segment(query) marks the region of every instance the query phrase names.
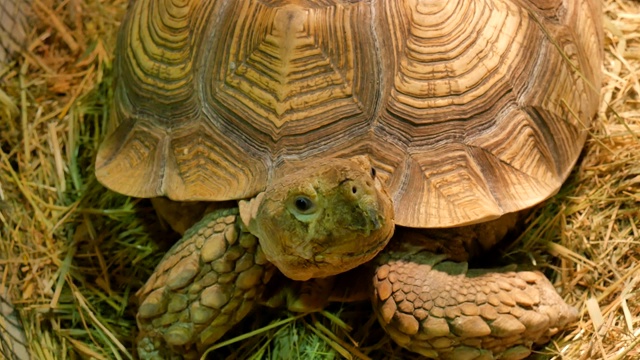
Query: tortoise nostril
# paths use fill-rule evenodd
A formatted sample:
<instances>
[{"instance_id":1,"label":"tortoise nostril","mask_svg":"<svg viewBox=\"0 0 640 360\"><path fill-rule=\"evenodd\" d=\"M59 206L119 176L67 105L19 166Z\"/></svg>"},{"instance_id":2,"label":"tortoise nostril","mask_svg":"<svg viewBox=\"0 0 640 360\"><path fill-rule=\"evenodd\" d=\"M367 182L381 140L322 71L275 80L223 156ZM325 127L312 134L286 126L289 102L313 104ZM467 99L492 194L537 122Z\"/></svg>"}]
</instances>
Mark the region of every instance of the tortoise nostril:
<instances>
[{"instance_id":1,"label":"tortoise nostril","mask_svg":"<svg viewBox=\"0 0 640 360\"><path fill-rule=\"evenodd\" d=\"M376 177L376 172L375 168L372 167L371 170L371 177L374 178Z\"/></svg>"},{"instance_id":2,"label":"tortoise nostril","mask_svg":"<svg viewBox=\"0 0 640 360\"><path fill-rule=\"evenodd\" d=\"M358 190L356 186L353 186L351 190L353 194L357 194Z\"/></svg>"}]
</instances>

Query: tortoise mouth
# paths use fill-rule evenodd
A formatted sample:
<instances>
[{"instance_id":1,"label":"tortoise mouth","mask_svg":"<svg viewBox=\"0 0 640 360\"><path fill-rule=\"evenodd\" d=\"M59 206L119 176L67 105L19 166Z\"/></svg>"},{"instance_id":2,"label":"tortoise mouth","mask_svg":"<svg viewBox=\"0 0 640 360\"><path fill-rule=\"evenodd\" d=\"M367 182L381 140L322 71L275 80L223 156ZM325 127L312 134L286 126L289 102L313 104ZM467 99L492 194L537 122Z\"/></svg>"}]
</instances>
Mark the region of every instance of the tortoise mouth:
<instances>
[{"instance_id":1,"label":"tortoise mouth","mask_svg":"<svg viewBox=\"0 0 640 360\"><path fill-rule=\"evenodd\" d=\"M373 234L366 239L374 241L369 241L364 245L355 249L348 243L338 247L333 246L323 250L313 252L312 256L304 256L299 252L295 251L273 262L284 275L293 280L302 281L308 280L312 278L321 278L336 275L353 269L371 260L381 251L385 248L393 234L393 226L388 233ZM379 229L383 229L382 225Z\"/></svg>"}]
</instances>

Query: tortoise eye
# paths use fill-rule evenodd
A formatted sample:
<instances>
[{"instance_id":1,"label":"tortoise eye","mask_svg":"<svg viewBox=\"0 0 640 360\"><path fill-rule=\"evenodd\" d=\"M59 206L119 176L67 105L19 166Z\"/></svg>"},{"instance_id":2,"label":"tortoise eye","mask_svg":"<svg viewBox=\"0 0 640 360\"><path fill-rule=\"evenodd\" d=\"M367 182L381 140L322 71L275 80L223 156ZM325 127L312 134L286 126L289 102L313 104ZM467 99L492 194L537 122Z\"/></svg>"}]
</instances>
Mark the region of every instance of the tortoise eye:
<instances>
[{"instance_id":1,"label":"tortoise eye","mask_svg":"<svg viewBox=\"0 0 640 360\"><path fill-rule=\"evenodd\" d=\"M312 213L315 208L315 204L312 199L306 196L297 196L294 201L294 205L297 210L304 214Z\"/></svg>"}]
</instances>

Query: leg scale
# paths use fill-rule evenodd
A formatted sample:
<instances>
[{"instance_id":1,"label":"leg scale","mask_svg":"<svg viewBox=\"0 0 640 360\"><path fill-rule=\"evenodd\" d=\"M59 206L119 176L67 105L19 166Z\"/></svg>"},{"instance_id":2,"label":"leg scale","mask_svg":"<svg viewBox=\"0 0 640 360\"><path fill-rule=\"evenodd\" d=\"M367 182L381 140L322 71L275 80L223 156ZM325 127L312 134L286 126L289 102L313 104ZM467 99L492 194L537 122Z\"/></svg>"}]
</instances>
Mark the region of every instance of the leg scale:
<instances>
[{"instance_id":1,"label":"leg scale","mask_svg":"<svg viewBox=\"0 0 640 360\"><path fill-rule=\"evenodd\" d=\"M444 262L444 257L424 252L408 255L387 255L384 263L378 267L374 279L374 306L381 324L394 340L404 347L430 358L455 359L496 359L515 360L527 357L533 344L546 342L553 335L577 319L578 311L565 303L548 280L539 272L519 272L500 270L467 270L466 263Z\"/></svg>"}]
</instances>

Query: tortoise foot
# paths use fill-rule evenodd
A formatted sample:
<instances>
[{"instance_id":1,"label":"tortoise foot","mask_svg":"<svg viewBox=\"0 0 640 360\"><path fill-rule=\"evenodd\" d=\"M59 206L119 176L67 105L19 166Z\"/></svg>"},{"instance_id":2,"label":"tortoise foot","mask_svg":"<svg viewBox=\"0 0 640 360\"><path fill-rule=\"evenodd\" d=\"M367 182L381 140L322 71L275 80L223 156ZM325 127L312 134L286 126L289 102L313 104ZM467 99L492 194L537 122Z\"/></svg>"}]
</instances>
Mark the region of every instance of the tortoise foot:
<instances>
[{"instance_id":1,"label":"tortoise foot","mask_svg":"<svg viewBox=\"0 0 640 360\"><path fill-rule=\"evenodd\" d=\"M138 349L140 359L187 359L196 358L250 312L260 296L274 269L264 256L255 237L244 230L235 210L212 212L186 233L182 239L167 253L145 285L137 294L140 301L137 320L140 331Z\"/></svg>"},{"instance_id":2,"label":"tortoise foot","mask_svg":"<svg viewBox=\"0 0 640 360\"><path fill-rule=\"evenodd\" d=\"M402 346L430 358L453 359L498 359L515 360L527 357L533 344L542 343L577 319L578 312L562 300L548 280L539 272L519 272L495 270L467 270L467 264L444 261L444 257L426 253L420 253L410 256L393 258L377 268L374 278L374 304L380 323L395 341Z\"/></svg>"}]
</instances>

